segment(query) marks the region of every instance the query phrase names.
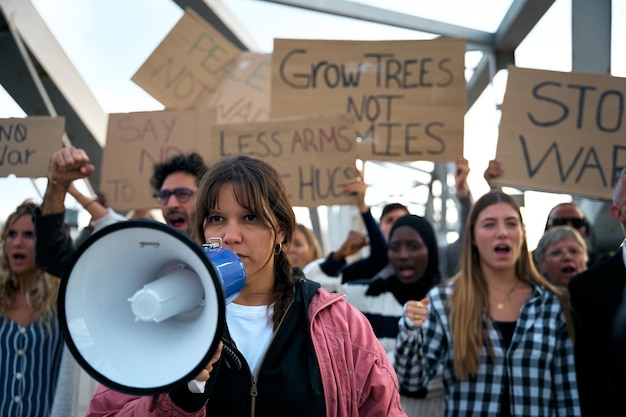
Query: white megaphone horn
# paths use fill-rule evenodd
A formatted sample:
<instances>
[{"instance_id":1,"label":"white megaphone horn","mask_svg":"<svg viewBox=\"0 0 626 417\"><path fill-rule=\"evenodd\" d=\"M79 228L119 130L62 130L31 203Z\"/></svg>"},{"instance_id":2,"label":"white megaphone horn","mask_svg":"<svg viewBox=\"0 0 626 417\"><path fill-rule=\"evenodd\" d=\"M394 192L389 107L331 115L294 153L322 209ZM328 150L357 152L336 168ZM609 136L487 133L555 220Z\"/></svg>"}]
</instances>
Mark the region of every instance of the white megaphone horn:
<instances>
[{"instance_id":1,"label":"white megaphone horn","mask_svg":"<svg viewBox=\"0 0 626 417\"><path fill-rule=\"evenodd\" d=\"M244 265L236 254L221 245L221 239L212 239L202 248L185 234L164 224L149 220L128 220L111 225L93 234L78 248L65 273L60 286L58 304L60 326L69 349L82 368L97 381L115 390L136 395L150 395L167 391L179 384L194 379L209 361L217 349L225 324L225 305L236 298L245 285L246 275Z\"/></svg>"}]
</instances>

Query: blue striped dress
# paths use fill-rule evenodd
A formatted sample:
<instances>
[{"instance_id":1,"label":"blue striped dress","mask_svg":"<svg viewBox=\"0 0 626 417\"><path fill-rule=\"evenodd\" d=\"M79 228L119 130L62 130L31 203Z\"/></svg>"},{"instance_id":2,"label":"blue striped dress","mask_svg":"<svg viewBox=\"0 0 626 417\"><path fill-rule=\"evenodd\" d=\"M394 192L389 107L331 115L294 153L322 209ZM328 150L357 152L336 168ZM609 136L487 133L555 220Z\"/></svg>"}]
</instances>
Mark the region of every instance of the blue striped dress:
<instances>
[{"instance_id":1,"label":"blue striped dress","mask_svg":"<svg viewBox=\"0 0 626 417\"><path fill-rule=\"evenodd\" d=\"M63 346L63 339L59 328L58 319L55 314L46 324L41 318L27 326L22 326L6 318L0 318L0 417L45 417L49 416L57 383L57 379Z\"/></svg>"}]
</instances>

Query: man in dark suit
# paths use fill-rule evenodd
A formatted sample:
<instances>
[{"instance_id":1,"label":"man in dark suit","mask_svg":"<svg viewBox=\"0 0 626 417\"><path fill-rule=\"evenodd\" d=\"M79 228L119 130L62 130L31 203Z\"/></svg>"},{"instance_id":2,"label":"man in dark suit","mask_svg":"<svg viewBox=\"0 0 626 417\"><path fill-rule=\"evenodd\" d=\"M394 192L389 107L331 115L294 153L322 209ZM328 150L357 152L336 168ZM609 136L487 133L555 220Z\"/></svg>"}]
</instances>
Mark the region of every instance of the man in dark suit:
<instances>
[{"instance_id":1,"label":"man in dark suit","mask_svg":"<svg viewBox=\"0 0 626 417\"><path fill-rule=\"evenodd\" d=\"M569 285L576 329L575 352L577 379L583 417L613 415L617 412L623 414L624 406L624 397L626 393L626 373L623 369L624 351L618 351L614 330L616 315L622 304L624 291L626 287L626 246L623 242L621 247L614 256L602 263L595 265L571 279ZM620 224L626 236L626 168L621 171L613 190L613 203L610 209L610 216ZM626 333L626 322L622 331Z\"/></svg>"}]
</instances>

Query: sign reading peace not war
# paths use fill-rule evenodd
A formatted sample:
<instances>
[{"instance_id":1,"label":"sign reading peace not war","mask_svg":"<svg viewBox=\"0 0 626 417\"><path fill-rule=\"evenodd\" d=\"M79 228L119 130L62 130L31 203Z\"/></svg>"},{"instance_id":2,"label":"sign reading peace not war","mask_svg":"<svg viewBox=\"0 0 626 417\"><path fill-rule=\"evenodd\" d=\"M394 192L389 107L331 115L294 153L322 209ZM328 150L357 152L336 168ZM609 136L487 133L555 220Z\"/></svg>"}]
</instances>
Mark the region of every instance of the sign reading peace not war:
<instances>
[{"instance_id":1,"label":"sign reading peace not war","mask_svg":"<svg viewBox=\"0 0 626 417\"><path fill-rule=\"evenodd\" d=\"M293 40L277 39L273 44L270 118L297 116L347 114L354 117L357 137L359 137L358 154L361 159L372 160L405 161L426 160L438 162L453 161L463 153L463 131L466 102L465 68L464 61L466 46L465 40L445 39L418 41L359 41Z\"/></svg>"},{"instance_id":2,"label":"sign reading peace not war","mask_svg":"<svg viewBox=\"0 0 626 417\"><path fill-rule=\"evenodd\" d=\"M217 123L237 123L265 121L269 119L271 66L271 56L262 54L244 52L239 58L235 67L226 77L218 89L202 107L214 107L217 111Z\"/></svg>"},{"instance_id":3,"label":"sign reading peace not war","mask_svg":"<svg viewBox=\"0 0 626 417\"><path fill-rule=\"evenodd\" d=\"M343 191L344 182L356 176L356 139L354 135L354 124L352 118L345 116L329 117L277 119L266 122L218 125L213 128L212 147L208 153L218 159L235 154L249 155L267 161L279 172L288 192L293 206L314 207L321 205L346 204L357 204L356 196L346 195Z\"/></svg>"},{"instance_id":4,"label":"sign reading peace not war","mask_svg":"<svg viewBox=\"0 0 626 417\"><path fill-rule=\"evenodd\" d=\"M186 9L182 17L131 79L158 100L167 108L183 109L196 108L203 104L217 88L227 74L237 62L240 50L207 23L191 9Z\"/></svg>"},{"instance_id":5,"label":"sign reading peace not war","mask_svg":"<svg viewBox=\"0 0 626 417\"><path fill-rule=\"evenodd\" d=\"M34 178L39 177L47 177L51 155L63 146L63 135L65 127L65 117L28 117L26 118L16 118L0 119L0 177L6 177L12 174L18 177Z\"/></svg>"},{"instance_id":6,"label":"sign reading peace not war","mask_svg":"<svg viewBox=\"0 0 626 417\"><path fill-rule=\"evenodd\" d=\"M620 171L626 164L626 132L625 119L626 79L605 75L582 73L568 73L510 67L503 106L496 157L503 164L504 174L499 182L503 185L517 186L552 192L573 194L594 198L611 200L612 187Z\"/></svg>"},{"instance_id":7,"label":"sign reading peace not war","mask_svg":"<svg viewBox=\"0 0 626 417\"><path fill-rule=\"evenodd\" d=\"M216 118L214 110L175 110L113 114L109 115L106 146L103 152L103 160L101 184L101 190L106 196L110 207L116 210L145 209L159 206L152 196L153 192L150 183L154 164L162 162L176 155L194 151L205 157L208 147L208 139Z\"/></svg>"}]
</instances>

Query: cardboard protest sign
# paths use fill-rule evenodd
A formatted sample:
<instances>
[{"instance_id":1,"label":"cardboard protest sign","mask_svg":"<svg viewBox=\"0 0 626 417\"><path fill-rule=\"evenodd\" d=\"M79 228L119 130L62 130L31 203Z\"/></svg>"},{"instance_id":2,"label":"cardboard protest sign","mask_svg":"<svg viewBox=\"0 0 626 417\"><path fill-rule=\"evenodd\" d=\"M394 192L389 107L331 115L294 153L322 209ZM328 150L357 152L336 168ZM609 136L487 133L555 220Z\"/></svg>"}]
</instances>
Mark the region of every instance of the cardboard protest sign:
<instances>
[{"instance_id":1,"label":"cardboard protest sign","mask_svg":"<svg viewBox=\"0 0 626 417\"><path fill-rule=\"evenodd\" d=\"M343 182L356 176L356 142L353 119L345 115L332 117L278 119L265 122L216 125L213 130L212 145L209 154L218 159L235 154L245 154L267 161L279 171L289 194L293 206L314 207L321 205L346 204L357 204L356 196L343 194Z\"/></svg>"},{"instance_id":2,"label":"cardboard protest sign","mask_svg":"<svg viewBox=\"0 0 626 417\"><path fill-rule=\"evenodd\" d=\"M355 117L356 135L360 138L358 152L360 158L366 160L405 161L427 160L437 162L453 161L463 153L463 131L466 101L465 64L466 41L453 39L389 41L291 40L275 39L272 60L271 118L300 116L347 114Z\"/></svg>"},{"instance_id":3,"label":"cardboard protest sign","mask_svg":"<svg viewBox=\"0 0 626 417\"><path fill-rule=\"evenodd\" d=\"M217 88L227 74L237 62L241 51L188 7L179 21L131 79L168 108L180 109L200 107Z\"/></svg>"},{"instance_id":4,"label":"cardboard protest sign","mask_svg":"<svg viewBox=\"0 0 626 417\"><path fill-rule=\"evenodd\" d=\"M0 119L0 177L6 177L12 174L18 177L35 178L48 176L49 164L52 154L63 147L63 136L65 128L65 117L38 117Z\"/></svg>"},{"instance_id":5,"label":"cardboard protest sign","mask_svg":"<svg viewBox=\"0 0 626 417\"><path fill-rule=\"evenodd\" d=\"M271 69L271 56L269 55L245 52L239 58L236 65L211 97L202 107L214 107L217 111L217 117L218 123L237 123L265 121L269 119L270 93Z\"/></svg>"},{"instance_id":6,"label":"cardboard protest sign","mask_svg":"<svg viewBox=\"0 0 626 417\"><path fill-rule=\"evenodd\" d=\"M568 73L510 67L502 111L496 157L502 163L504 174L499 181L503 185L516 186L552 192L572 194L594 198L610 200L612 187L620 171L626 164L626 138L625 113L626 79L605 75L582 73Z\"/></svg>"},{"instance_id":7,"label":"cardboard protest sign","mask_svg":"<svg viewBox=\"0 0 626 417\"><path fill-rule=\"evenodd\" d=\"M178 154L187 153L194 151L206 158L212 128L216 121L215 110L175 110L113 114L109 115L106 146L103 152L103 162L101 178L101 190L106 196L110 207L116 210L145 209L158 207L157 202L152 198L153 192L150 181L155 163L162 162Z\"/></svg>"}]
</instances>

